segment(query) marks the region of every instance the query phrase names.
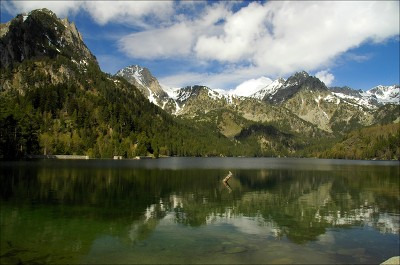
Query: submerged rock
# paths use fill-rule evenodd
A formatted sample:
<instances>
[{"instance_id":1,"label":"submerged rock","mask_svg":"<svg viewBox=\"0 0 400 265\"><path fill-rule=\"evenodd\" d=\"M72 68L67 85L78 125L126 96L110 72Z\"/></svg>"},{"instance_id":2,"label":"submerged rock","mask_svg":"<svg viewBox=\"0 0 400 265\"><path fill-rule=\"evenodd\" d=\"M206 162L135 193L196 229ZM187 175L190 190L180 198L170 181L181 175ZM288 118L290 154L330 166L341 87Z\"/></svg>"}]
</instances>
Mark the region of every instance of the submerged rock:
<instances>
[{"instance_id":1,"label":"submerged rock","mask_svg":"<svg viewBox=\"0 0 400 265\"><path fill-rule=\"evenodd\" d=\"M400 256L396 256L394 257L393 257L387 260L380 264L383 265L399 265L400 263Z\"/></svg>"},{"instance_id":2,"label":"submerged rock","mask_svg":"<svg viewBox=\"0 0 400 265\"><path fill-rule=\"evenodd\" d=\"M230 247L224 250L224 253L229 254L233 254L245 252L247 251L247 248L240 246L236 246L234 247Z\"/></svg>"}]
</instances>

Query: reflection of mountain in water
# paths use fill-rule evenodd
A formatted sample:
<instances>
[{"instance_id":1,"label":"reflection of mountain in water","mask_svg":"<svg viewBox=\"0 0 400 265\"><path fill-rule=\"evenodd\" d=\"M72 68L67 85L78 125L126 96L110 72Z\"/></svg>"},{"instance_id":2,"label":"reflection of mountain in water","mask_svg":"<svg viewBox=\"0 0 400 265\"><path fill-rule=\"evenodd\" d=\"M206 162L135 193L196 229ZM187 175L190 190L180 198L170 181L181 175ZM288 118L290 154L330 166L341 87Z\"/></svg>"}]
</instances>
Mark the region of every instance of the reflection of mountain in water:
<instances>
[{"instance_id":1,"label":"reflection of mountain in water","mask_svg":"<svg viewBox=\"0 0 400 265\"><path fill-rule=\"evenodd\" d=\"M230 194L220 181L227 172L223 170L170 170L124 169L63 168L51 167L39 167L3 168L1 173L1 201L17 204L34 202L39 204L70 207L69 215L80 214L84 211L87 218L110 220L122 219L125 223L133 222L129 230L129 239L140 240L150 235L160 222L167 220L190 226L197 226L222 223L231 225L242 231L251 231L267 234L278 238L284 236L295 242L300 243L315 239L330 227L371 226L383 233L399 234L399 212L398 207L400 200L399 191L398 168L389 167L379 168L372 167L346 168L330 171L294 170L248 170L236 171L230 182L233 191Z\"/></svg>"}]
</instances>

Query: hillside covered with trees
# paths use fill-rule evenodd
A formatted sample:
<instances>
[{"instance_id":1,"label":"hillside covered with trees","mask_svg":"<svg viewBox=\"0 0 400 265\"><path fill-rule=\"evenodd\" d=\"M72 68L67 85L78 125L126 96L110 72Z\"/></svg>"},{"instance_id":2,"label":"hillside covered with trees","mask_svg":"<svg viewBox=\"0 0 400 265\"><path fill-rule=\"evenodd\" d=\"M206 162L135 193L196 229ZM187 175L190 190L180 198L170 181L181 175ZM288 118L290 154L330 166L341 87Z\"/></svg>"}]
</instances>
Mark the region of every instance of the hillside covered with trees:
<instances>
[{"instance_id":1,"label":"hillside covered with trees","mask_svg":"<svg viewBox=\"0 0 400 265\"><path fill-rule=\"evenodd\" d=\"M218 109L207 112L203 109L201 115L194 119L173 116L149 101L134 84L119 76L114 76L102 72L95 57L86 46L75 26L66 19L60 20L49 9L33 10L27 17L19 15L8 23L1 24L0 47L1 70L0 75L0 159L17 159L36 154L52 155L59 154L87 155L92 158L111 158L115 156L130 158L137 156L266 156L324 157L360 159L399 159L399 124L392 124L399 106L382 109L380 120L388 125L359 129L360 123L355 123L358 127L343 139L341 135L330 134L289 111L288 107L272 106L254 99L245 101L230 110ZM208 90L200 89L199 96L208 102ZM251 121L239 116L239 112L245 113ZM273 116L279 116L280 120L273 120Z\"/></svg>"},{"instance_id":2,"label":"hillside covered with trees","mask_svg":"<svg viewBox=\"0 0 400 265\"><path fill-rule=\"evenodd\" d=\"M400 126L399 122L394 124L378 125L360 129L353 131L345 136L343 140L334 145L333 147L326 151L319 153L319 157L325 158L355 159L379 159L383 160L400 159Z\"/></svg>"}]
</instances>

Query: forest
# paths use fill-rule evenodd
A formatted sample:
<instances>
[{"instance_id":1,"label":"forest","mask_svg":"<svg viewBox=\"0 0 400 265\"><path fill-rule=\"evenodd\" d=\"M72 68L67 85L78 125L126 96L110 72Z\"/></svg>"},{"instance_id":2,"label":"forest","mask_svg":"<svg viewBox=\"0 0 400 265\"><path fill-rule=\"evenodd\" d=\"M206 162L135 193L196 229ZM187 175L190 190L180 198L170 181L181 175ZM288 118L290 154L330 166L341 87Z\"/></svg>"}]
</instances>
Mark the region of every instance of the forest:
<instances>
[{"instance_id":1,"label":"forest","mask_svg":"<svg viewBox=\"0 0 400 265\"><path fill-rule=\"evenodd\" d=\"M2 83L15 77L16 73L24 78L22 85L0 92L0 157L4 159L22 158L29 154L68 154L87 155L92 158L111 158L115 155L131 158L138 156L232 156L256 153L245 145L234 143L205 124L197 122L195 123L175 118L151 103L133 86L121 78L115 78L100 71L97 65L90 65L82 72L76 65L62 56L55 59L43 58L39 61L26 60L12 68L6 68L1 74ZM74 78L54 84L48 81L48 71L58 72L62 66L73 70Z\"/></svg>"},{"instance_id":2,"label":"forest","mask_svg":"<svg viewBox=\"0 0 400 265\"><path fill-rule=\"evenodd\" d=\"M252 123L233 138L228 138L221 134L212 120L198 121L172 116L147 100L135 87L122 78L103 73L95 62L91 62L84 66L78 65L65 56L60 55L53 58L44 57L27 60L2 69L0 76L1 89L0 94L0 159L22 159L34 154L45 155L86 155L92 158L110 158L117 156L132 158L139 156L149 156L157 158L163 156L249 156L342 158L351 159L400 159L400 123L385 124L354 130L344 136L319 137L311 139L272 123L268 124Z\"/></svg>"}]
</instances>

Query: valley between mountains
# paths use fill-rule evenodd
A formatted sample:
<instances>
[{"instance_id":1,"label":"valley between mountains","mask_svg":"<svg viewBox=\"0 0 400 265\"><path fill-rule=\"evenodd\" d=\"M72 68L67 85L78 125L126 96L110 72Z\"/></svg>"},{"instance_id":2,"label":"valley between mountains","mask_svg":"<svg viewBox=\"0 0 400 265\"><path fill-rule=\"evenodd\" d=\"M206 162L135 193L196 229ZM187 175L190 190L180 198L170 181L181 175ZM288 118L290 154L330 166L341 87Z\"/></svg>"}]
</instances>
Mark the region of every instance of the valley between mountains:
<instances>
[{"instance_id":1,"label":"valley between mountains","mask_svg":"<svg viewBox=\"0 0 400 265\"><path fill-rule=\"evenodd\" d=\"M387 86L381 85L365 91L352 89L348 87L327 87L319 79L304 72L299 72L285 79L281 78L259 86L247 95L238 95L233 92L210 88L199 84L181 88L171 88L159 83L149 70L138 65L132 65L120 70L114 75L102 72L96 58L86 46L81 35L75 25L66 19L60 20L51 10L39 9L20 15L0 26L0 58L1 64L0 87L0 158L5 159L23 158L31 154L70 154L87 155L93 158L111 158L116 155L131 158L138 156L281 156L362 159L400 159L400 86L396 84Z\"/></svg>"}]
</instances>

